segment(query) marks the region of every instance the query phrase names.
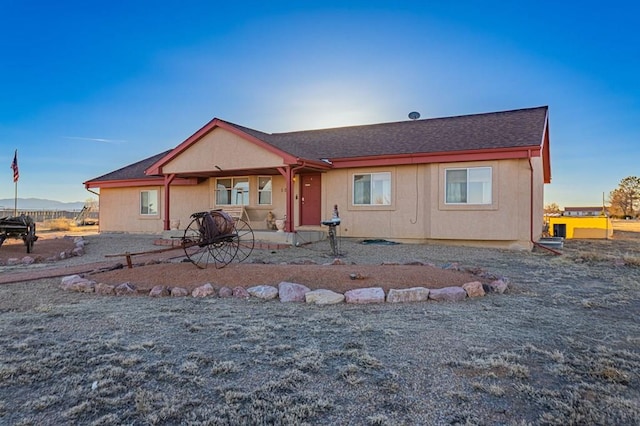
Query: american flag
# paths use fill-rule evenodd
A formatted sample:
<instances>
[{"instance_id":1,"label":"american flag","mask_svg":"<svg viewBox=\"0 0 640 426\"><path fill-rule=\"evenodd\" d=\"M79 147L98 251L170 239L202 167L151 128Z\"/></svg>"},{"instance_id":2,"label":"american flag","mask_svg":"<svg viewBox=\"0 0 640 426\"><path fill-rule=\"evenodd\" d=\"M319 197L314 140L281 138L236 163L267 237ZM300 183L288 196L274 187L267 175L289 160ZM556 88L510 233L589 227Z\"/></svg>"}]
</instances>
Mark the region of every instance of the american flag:
<instances>
[{"instance_id":1,"label":"american flag","mask_svg":"<svg viewBox=\"0 0 640 426\"><path fill-rule=\"evenodd\" d=\"M14 156L13 163L12 161L11 167L13 171L13 181L16 182L18 181L19 177L19 173L17 157L17 151L16 149Z\"/></svg>"}]
</instances>

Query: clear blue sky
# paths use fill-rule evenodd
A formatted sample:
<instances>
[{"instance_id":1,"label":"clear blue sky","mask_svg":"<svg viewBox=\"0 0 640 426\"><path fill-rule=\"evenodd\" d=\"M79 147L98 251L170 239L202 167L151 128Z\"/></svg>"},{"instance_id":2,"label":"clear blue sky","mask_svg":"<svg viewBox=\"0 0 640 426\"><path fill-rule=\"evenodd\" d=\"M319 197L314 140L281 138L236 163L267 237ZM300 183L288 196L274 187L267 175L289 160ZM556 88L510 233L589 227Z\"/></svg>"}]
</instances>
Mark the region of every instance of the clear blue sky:
<instances>
[{"instance_id":1,"label":"clear blue sky","mask_svg":"<svg viewBox=\"0 0 640 426\"><path fill-rule=\"evenodd\" d=\"M92 198L81 183L177 145L215 116L268 133L405 120L410 111L419 111L423 118L448 116L549 105L553 184L546 186L545 203L557 202L560 206L601 205L603 192L607 194L626 176L640 175L640 32L637 27L639 7L635 2L542 1L532 2L482 1L429 2L391 1L257 1L229 2L205 1L55 1L0 0L0 171L0 198L14 198L14 186L10 166L15 148L19 152L20 176L17 196L53 199L68 202Z\"/></svg>"}]
</instances>

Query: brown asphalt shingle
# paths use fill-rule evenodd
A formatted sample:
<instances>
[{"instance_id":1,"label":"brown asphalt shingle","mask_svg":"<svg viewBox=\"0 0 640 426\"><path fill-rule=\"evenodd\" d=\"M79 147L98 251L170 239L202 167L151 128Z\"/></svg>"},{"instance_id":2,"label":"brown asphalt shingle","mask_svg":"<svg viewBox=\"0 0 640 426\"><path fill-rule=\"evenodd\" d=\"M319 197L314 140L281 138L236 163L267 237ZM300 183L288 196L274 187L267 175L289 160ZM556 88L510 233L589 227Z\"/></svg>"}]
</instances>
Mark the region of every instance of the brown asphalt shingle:
<instances>
[{"instance_id":1,"label":"brown asphalt shingle","mask_svg":"<svg viewBox=\"0 0 640 426\"><path fill-rule=\"evenodd\" d=\"M296 132L268 134L230 123L241 130L297 157L316 160L324 158L331 159L418 153L431 153L533 146L540 146L545 128L545 121L548 107L541 107L500 112L430 119Z\"/></svg>"},{"instance_id":2,"label":"brown asphalt shingle","mask_svg":"<svg viewBox=\"0 0 640 426\"><path fill-rule=\"evenodd\" d=\"M225 121L226 123L291 155L302 159L315 160L326 159L333 160L358 157L385 156L408 154L422 154L540 146L544 135L548 106L498 112L418 120L316 130L269 134ZM92 181L106 181L149 178L143 172L171 151L169 150L154 156L91 180Z\"/></svg>"},{"instance_id":3,"label":"brown asphalt shingle","mask_svg":"<svg viewBox=\"0 0 640 426\"><path fill-rule=\"evenodd\" d=\"M144 173L145 170L165 156L169 154L172 150L168 150L147 158L117 170L90 180L89 181L112 181L138 179L147 179L150 177Z\"/></svg>"}]
</instances>

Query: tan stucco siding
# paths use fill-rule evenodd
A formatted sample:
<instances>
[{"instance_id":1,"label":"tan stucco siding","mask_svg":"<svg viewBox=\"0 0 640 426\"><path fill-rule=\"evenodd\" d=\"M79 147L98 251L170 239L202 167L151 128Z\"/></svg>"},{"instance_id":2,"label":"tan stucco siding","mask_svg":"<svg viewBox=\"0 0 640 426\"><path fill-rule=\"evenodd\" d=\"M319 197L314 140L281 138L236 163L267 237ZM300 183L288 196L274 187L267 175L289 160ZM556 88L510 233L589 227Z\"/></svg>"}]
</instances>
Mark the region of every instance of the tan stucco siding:
<instances>
[{"instance_id":1,"label":"tan stucco siding","mask_svg":"<svg viewBox=\"0 0 640 426\"><path fill-rule=\"evenodd\" d=\"M154 187L103 188L100 193L100 232L162 233L164 226L164 186L152 186ZM195 186L172 186L170 190L171 201L170 220L180 220L180 226L184 229L190 220L189 216L194 212L206 210L209 204L208 183ZM140 214L140 192L151 189L158 191L158 214L148 216Z\"/></svg>"},{"instance_id":2,"label":"tan stucco siding","mask_svg":"<svg viewBox=\"0 0 640 426\"><path fill-rule=\"evenodd\" d=\"M529 170L526 160L504 160L501 161L453 163L439 164L437 171L437 185L433 185L432 200L432 220L430 224L430 238L439 239L492 240L503 240L516 241L528 238L526 231L528 227L529 207ZM457 168L488 167L492 168L492 203L487 205L453 205L445 203L445 169Z\"/></svg>"},{"instance_id":3,"label":"tan stucco siding","mask_svg":"<svg viewBox=\"0 0 640 426\"><path fill-rule=\"evenodd\" d=\"M472 241L505 241L506 245L527 247L530 233L530 186L531 170L527 159L497 161L415 165L341 170L334 170L323 174L323 217L329 218L334 204L339 204L342 221L340 233L347 237L426 240L430 239ZM445 200L444 170L448 168L487 167L492 168L492 203L488 205L446 205ZM354 206L352 202L353 173L390 172L392 176L392 203L388 206ZM540 169L534 176L534 211L539 208L542 213L542 175ZM540 168L540 164L534 163L534 168Z\"/></svg>"},{"instance_id":4,"label":"tan stucco siding","mask_svg":"<svg viewBox=\"0 0 640 426\"><path fill-rule=\"evenodd\" d=\"M100 232L107 232L157 233L162 231L163 224L161 219L162 209L162 186L147 187L113 188L101 188L99 201L100 205ZM140 190L158 190L160 206L157 215L147 216L140 215Z\"/></svg>"},{"instance_id":5,"label":"tan stucco siding","mask_svg":"<svg viewBox=\"0 0 640 426\"><path fill-rule=\"evenodd\" d=\"M345 237L421 241L434 240L525 248L530 247L530 241L533 216L534 240L538 238L542 229L543 207L543 181L541 160L533 157L533 197L530 192L532 171L528 159L378 167L331 170L322 174L321 212L323 220L331 217L334 204L338 205L342 222L338 232ZM141 187L102 189L100 199L100 224L102 232L126 232L161 233L164 226L164 186ZM491 205L449 205L445 203L445 190L444 175L447 168L488 167L492 169ZM179 220L181 229L188 225L191 213L225 207L216 203L216 178L211 178L197 185L171 186L170 222ZM278 219L285 216L287 192L285 178L280 175L272 175L272 203L264 206L258 203L258 176L247 176L249 183L249 203L246 207L253 229L265 229L265 218L270 210ZM387 172L391 174L391 201L389 205L365 206L353 204L353 180L355 174ZM157 189L159 193L158 215L153 216L140 215L140 190ZM299 178L293 185L294 225L299 226Z\"/></svg>"},{"instance_id":6,"label":"tan stucco siding","mask_svg":"<svg viewBox=\"0 0 640 426\"><path fill-rule=\"evenodd\" d=\"M544 187L543 162L543 157L534 157L530 160L533 167L533 179L534 183L533 188L533 206L532 210L533 218L533 228L531 233L529 230L529 239L531 234L534 241L536 241L541 237L544 226Z\"/></svg>"},{"instance_id":7,"label":"tan stucco siding","mask_svg":"<svg viewBox=\"0 0 640 426\"><path fill-rule=\"evenodd\" d=\"M180 220L179 228L184 230L192 219L190 215L196 212L206 211L210 210L210 202L209 186L207 181L194 186L170 186L170 193L171 202L170 209L170 221Z\"/></svg>"},{"instance_id":8,"label":"tan stucco siding","mask_svg":"<svg viewBox=\"0 0 640 426\"><path fill-rule=\"evenodd\" d=\"M168 174L173 173L201 172L206 171L217 171L216 166L223 170L237 170L251 168L273 167L282 166L283 162L281 157L246 140L224 129L216 128L188 148L180 155L163 166L163 172Z\"/></svg>"},{"instance_id":9,"label":"tan stucco siding","mask_svg":"<svg viewBox=\"0 0 640 426\"><path fill-rule=\"evenodd\" d=\"M427 170L432 166L426 165L411 165L409 166L400 166L337 170L331 171L323 175L323 201L322 211L325 218L330 218L334 204L338 204L342 221L340 232L344 235L349 237L419 239L425 239L425 226L426 218L424 204L424 183L429 181ZM390 205L376 206L353 206L353 174L386 172L391 172L392 198Z\"/></svg>"}]
</instances>

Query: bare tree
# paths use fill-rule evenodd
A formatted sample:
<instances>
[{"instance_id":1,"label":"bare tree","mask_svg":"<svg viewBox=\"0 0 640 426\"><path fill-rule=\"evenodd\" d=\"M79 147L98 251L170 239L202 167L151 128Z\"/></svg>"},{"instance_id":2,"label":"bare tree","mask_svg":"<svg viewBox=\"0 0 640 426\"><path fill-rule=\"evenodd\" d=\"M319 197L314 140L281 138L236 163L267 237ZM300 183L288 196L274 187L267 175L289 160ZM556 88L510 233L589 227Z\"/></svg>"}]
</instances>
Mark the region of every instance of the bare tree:
<instances>
[{"instance_id":1,"label":"bare tree","mask_svg":"<svg viewBox=\"0 0 640 426\"><path fill-rule=\"evenodd\" d=\"M99 203L98 205L98 200L94 198L87 198L85 201L85 206L87 206L90 210L91 211L98 211Z\"/></svg>"},{"instance_id":2,"label":"bare tree","mask_svg":"<svg viewBox=\"0 0 640 426\"><path fill-rule=\"evenodd\" d=\"M632 175L621 180L619 186L610 193L610 203L613 210L621 211L623 216L634 216L640 202L640 178Z\"/></svg>"},{"instance_id":3,"label":"bare tree","mask_svg":"<svg viewBox=\"0 0 640 426\"><path fill-rule=\"evenodd\" d=\"M555 214L560 214L561 210L558 204L554 202L545 206L544 207L544 212L546 215Z\"/></svg>"}]
</instances>

